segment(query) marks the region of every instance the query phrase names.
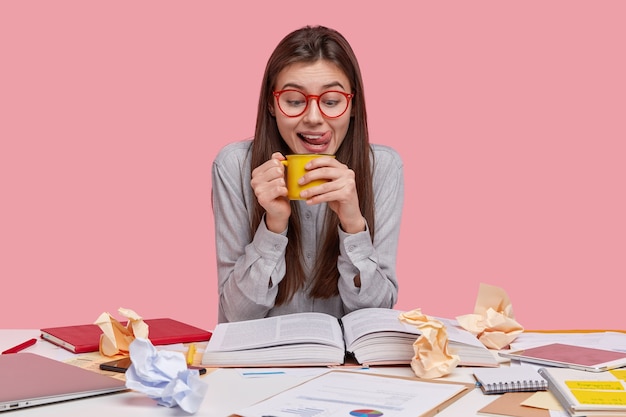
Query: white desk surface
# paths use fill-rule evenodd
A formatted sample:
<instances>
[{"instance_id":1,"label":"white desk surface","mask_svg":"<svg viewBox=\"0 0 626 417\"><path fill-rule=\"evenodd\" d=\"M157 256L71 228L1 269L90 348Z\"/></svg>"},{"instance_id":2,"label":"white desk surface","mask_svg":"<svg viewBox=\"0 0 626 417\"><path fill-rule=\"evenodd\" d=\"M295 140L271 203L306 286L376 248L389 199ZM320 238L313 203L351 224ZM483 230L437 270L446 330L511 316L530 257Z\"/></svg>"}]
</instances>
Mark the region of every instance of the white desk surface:
<instances>
[{"instance_id":1,"label":"white desk surface","mask_svg":"<svg viewBox=\"0 0 626 417\"><path fill-rule=\"evenodd\" d=\"M208 385L208 391L200 409L195 415L211 417L225 417L236 411L306 380L309 377L282 375L274 375L261 378L243 378L235 369L218 369L201 377ZM71 401L8 412L5 417L62 416L66 417L135 416L176 416L186 417L190 415L177 407L169 408L157 405L155 401L141 393L129 391L122 393ZM23 351L38 354L60 360L66 360L77 356L40 339L40 331L36 329L0 329L0 352L34 337L38 339L37 343ZM436 415L443 417L464 417L476 415L476 411L495 399L495 395L484 395L480 389L472 389L469 393ZM448 380L473 383L472 368L459 367L450 375L444 379ZM368 372L376 372L394 375L414 376L413 371L408 367L381 367L371 368ZM32 378L36 384L36 374Z\"/></svg>"}]
</instances>

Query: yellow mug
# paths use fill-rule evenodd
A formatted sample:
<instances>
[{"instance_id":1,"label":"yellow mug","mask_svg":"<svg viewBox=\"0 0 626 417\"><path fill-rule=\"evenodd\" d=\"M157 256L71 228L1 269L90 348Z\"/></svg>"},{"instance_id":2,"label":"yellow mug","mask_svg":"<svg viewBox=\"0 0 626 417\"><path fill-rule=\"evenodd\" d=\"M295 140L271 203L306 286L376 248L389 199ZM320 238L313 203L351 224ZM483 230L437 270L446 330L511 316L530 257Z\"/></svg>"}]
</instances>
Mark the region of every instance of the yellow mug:
<instances>
[{"instance_id":1,"label":"yellow mug","mask_svg":"<svg viewBox=\"0 0 626 417\"><path fill-rule=\"evenodd\" d=\"M310 183L303 185L299 185L298 181L306 172L304 166L311 160L319 157L326 156L334 158L334 155L326 154L291 154L286 156L286 160L281 161L283 165L287 167L287 178L288 198L291 200L304 200L300 196L300 192L305 189L319 185L329 181L324 179L311 181Z\"/></svg>"}]
</instances>

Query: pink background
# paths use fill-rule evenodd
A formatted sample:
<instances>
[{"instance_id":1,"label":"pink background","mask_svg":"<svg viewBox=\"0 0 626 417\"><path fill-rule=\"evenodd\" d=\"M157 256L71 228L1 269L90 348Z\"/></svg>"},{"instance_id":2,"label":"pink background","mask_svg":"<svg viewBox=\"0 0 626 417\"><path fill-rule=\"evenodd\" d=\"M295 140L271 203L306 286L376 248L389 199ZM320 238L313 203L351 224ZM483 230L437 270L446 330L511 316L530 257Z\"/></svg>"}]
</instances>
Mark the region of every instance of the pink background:
<instances>
[{"instance_id":1,"label":"pink background","mask_svg":"<svg viewBox=\"0 0 626 417\"><path fill-rule=\"evenodd\" d=\"M406 196L398 261L401 309L421 308L428 315L450 317L472 312L480 282L503 287L511 298L517 320L528 329L575 328L625 328L623 287L626 274L626 53L626 5L623 1L333 2L141 1L6 1L0 2L0 328L30 328L91 322L104 310L116 315L119 307L131 308L148 319L168 316L210 329L216 324L217 300L213 224L210 202L210 171L213 157L224 144L252 136L261 77L268 55L285 34L308 23L335 27L349 39L360 60L365 82L372 141L396 147L405 161Z\"/></svg>"}]
</instances>

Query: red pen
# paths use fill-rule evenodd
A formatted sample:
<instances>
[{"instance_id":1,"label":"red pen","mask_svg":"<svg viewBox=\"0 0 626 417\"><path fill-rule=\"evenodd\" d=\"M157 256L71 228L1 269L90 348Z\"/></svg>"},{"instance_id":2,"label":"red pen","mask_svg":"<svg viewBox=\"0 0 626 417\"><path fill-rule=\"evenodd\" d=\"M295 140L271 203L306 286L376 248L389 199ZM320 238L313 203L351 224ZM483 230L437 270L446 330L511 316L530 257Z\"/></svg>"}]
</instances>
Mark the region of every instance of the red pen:
<instances>
[{"instance_id":1,"label":"red pen","mask_svg":"<svg viewBox=\"0 0 626 417\"><path fill-rule=\"evenodd\" d=\"M29 340L18 345L8 349L2 352L2 354L8 354L20 352L30 346L34 345L37 341L38 340L34 338Z\"/></svg>"}]
</instances>

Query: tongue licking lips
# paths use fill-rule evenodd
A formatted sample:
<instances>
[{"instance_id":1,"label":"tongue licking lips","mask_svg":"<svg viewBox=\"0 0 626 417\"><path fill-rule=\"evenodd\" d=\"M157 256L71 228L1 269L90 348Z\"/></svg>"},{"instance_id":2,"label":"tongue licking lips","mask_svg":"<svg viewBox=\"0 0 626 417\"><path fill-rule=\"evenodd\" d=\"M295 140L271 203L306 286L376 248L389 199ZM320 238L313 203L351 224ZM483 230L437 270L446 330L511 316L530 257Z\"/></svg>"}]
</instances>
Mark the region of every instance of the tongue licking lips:
<instances>
[{"instance_id":1,"label":"tongue licking lips","mask_svg":"<svg viewBox=\"0 0 626 417\"><path fill-rule=\"evenodd\" d=\"M330 133L328 132L322 135L302 134L298 134L299 138L303 141L304 145L308 150L313 151L319 151L323 149L327 148L330 138Z\"/></svg>"}]
</instances>

